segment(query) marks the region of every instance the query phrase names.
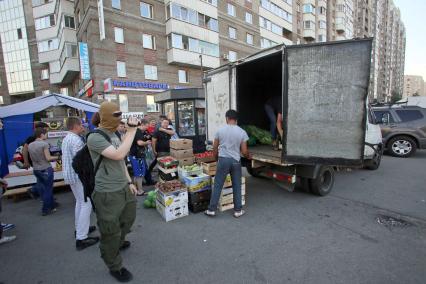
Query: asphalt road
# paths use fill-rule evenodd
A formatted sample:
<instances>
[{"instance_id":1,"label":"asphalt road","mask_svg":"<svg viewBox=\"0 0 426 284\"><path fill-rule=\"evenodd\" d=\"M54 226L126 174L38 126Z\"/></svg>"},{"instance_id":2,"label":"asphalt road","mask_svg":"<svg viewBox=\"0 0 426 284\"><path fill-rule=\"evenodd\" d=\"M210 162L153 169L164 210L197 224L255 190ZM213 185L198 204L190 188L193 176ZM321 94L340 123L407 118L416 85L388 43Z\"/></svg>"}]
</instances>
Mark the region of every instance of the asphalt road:
<instances>
[{"instance_id":1,"label":"asphalt road","mask_svg":"<svg viewBox=\"0 0 426 284\"><path fill-rule=\"evenodd\" d=\"M247 178L247 214L239 219L234 219L229 211L212 218L197 213L166 224L154 209L144 209L140 200L135 226L128 238L132 243L131 249L123 253L125 266L135 275L134 283L426 283L426 151L408 159L399 159L385 156L379 171L356 170L338 172L333 193L325 197L318 197L302 192L287 193L267 180ZM56 195L62 206L56 214L46 217L39 216L39 201L29 200L14 203L9 200L3 200L4 211L1 217L3 221L15 223L18 227L10 232L19 236L15 242L0 246L0 283L115 283L100 258L98 247L93 247L79 252L75 250L73 236L73 195L69 192ZM409 222L402 226L385 226L377 222L378 215L391 216Z\"/></svg>"}]
</instances>

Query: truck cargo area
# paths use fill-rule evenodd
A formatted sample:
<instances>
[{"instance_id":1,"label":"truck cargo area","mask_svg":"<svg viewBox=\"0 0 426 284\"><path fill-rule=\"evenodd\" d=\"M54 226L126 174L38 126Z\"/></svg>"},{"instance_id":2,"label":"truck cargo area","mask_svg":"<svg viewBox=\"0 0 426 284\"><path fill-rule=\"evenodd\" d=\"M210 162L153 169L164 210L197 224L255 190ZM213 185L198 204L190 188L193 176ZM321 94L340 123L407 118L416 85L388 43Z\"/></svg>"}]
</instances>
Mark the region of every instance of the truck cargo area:
<instances>
[{"instance_id":1,"label":"truck cargo area","mask_svg":"<svg viewBox=\"0 0 426 284\"><path fill-rule=\"evenodd\" d=\"M282 52L280 51L270 55L259 58L237 66L237 80L236 95L239 117L239 125L254 125L258 127L269 131L269 121L264 108L266 101L273 96L282 96ZM250 147L250 151L253 155L253 159L268 159L275 164L281 164L281 151L273 151L272 146L266 145L257 145Z\"/></svg>"}]
</instances>

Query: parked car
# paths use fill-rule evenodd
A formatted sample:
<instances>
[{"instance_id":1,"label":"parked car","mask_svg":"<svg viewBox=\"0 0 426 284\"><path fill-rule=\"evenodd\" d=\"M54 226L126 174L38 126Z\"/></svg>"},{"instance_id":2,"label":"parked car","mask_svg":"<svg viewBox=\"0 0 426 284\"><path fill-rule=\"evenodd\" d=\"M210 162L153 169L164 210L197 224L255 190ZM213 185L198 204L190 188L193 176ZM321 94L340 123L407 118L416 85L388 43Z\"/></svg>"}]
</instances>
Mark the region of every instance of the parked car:
<instances>
[{"instance_id":1,"label":"parked car","mask_svg":"<svg viewBox=\"0 0 426 284\"><path fill-rule=\"evenodd\" d=\"M426 108L422 108L417 106L398 106L394 107L388 106L383 107L374 107L373 110L376 122L380 125L383 139L383 144L388 153L396 157L408 157L413 155L417 149L426 149Z\"/></svg>"}]
</instances>

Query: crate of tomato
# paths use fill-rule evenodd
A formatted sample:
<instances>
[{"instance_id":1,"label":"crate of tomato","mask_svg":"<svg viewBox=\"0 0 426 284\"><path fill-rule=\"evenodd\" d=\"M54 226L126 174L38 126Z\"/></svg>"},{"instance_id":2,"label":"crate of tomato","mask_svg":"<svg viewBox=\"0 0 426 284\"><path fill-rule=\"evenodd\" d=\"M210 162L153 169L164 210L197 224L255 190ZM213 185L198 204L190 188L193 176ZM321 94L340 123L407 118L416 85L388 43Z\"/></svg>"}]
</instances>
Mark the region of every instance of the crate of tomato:
<instances>
[{"instance_id":1,"label":"crate of tomato","mask_svg":"<svg viewBox=\"0 0 426 284\"><path fill-rule=\"evenodd\" d=\"M206 151L202 153L195 154L195 158L197 163L200 163L205 162L203 163L213 162L215 161L215 157L214 156L213 151Z\"/></svg>"},{"instance_id":2,"label":"crate of tomato","mask_svg":"<svg viewBox=\"0 0 426 284\"><path fill-rule=\"evenodd\" d=\"M176 169L176 171L179 164L179 161L174 158L170 156L165 156L167 157L162 157L157 159L159 166L163 168L168 170L172 169Z\"/></svg>"}]
</instances>

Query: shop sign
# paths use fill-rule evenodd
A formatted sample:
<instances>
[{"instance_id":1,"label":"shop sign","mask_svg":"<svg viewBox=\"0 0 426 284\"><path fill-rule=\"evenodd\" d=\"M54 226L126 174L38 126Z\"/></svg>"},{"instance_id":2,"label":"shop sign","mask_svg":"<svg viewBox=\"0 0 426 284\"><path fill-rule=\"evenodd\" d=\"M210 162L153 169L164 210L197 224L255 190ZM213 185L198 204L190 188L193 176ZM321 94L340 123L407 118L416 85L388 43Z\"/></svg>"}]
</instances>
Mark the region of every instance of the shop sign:
<instances>
[{"instance_id":1,"label":"shop sign","mask_svg":"<svg viewBox=\"0 0 426 284\"><path fill-rule=\"evenodd\" d=\"M131 117L134 117L139 119L143 119L144 117L144 113L142 112L126 112L122 113L122 119L127 119Z\"/></svg>"},{"instance_id":2,"label":"shop sign","mask_svg":"<svg viewBox=\"0 0 426 284\"><path fill-rule=\"evenodd\" d=\"M104 94L104 100L110 101L113 100L117 100L117 96L114 94Z\"/></svg>"},{"instance_id":3,"label":"shop sign","mask_svg":"<svg viewBox=\"0 0 426 284\"><path fill-rule=\"evenodd\" d=\"M92 91L94 84L94 80L90 80L78 93L79 98L80 97L87 93L88 93L87 96L90 97L92 96Z\"/></svg>"},{"instance_id":4,"label":"shop sign","mask_svg":"<svg viewBox=\"0 0 426 284\"><path fill-rule=\"evenodd\" d=\"M50 131L46 134L48 134L48 138L61 138L65 137L68 133L67 131L58 131L52 132L54 131Z\"/></svg>"},{"instance_id":5,"label":"shop sign","mask_svg":"<svg viewBox=\"0 0 426 284\"><path fill-rule=\"evenodd\" d=\"M141 82L134 81L130 81L114 80L110 78L109 78L104 81L104 92L109 92L113 90L124 90L137 91L160 92L168 89L171 87L166 83Z\"/></svg>"},{"instance_id":6,"label":"shop sign","mask_svg":"<svg viewBox=\"0 0 426 284\"><path fill-rule=\"evenodd\" d=\"M81 42L78 43L79 49L79 53L80 61L81 79L84 80L90 80L90 71L89 56L89 52L87 43Z\"/></svg>"}]
</instances>

